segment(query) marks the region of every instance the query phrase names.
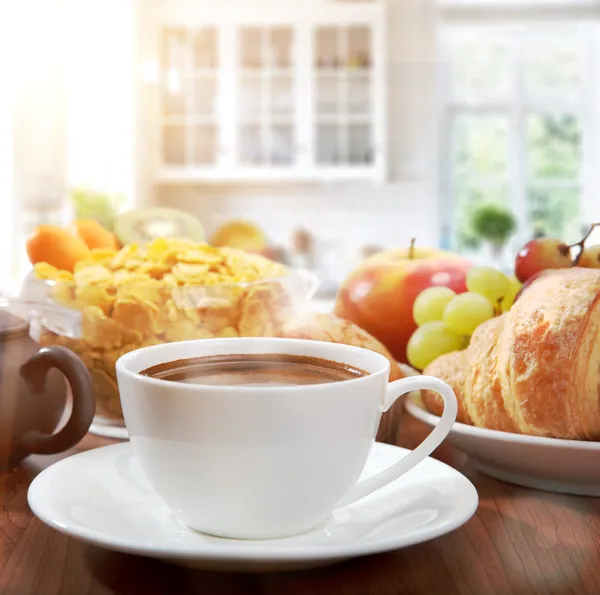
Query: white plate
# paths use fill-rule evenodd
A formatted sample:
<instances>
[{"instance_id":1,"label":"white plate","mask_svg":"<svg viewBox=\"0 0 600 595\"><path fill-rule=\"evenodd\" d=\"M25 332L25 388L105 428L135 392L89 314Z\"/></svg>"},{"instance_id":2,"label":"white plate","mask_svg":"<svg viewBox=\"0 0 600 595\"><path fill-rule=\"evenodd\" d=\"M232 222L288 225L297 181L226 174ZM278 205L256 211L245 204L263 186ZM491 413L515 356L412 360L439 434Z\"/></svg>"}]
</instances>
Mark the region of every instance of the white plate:
<instances>
[{"instance_id":1,"label":"white plate","mask_svg":"<svg viewBox=\"0 0 600 595\"><path fill-rule=\"evenodd\" d=\"M600 496L600 442L590 442L528 436L479 428L456 422L447 439L459 450L468 455L474 466L486 474L510 483L547 491L586 496ZM406 398L405 405L410 414L431 427L435 426L440 418L426 411L419 398L412 395Z\"/></svg>"},{"instance_id":2,"label":"white plate","mask_svg":"<svg viewBox=\"0 0 600 595\"><path fill-rule=\"evenodd\" d=\"M81 453L54 464L35 478L28 492L29 506L41 520L62 533L105 548L152 557L194 567L216 570L262 572L288 570L322 566L350 558L402 548L441 536L464 524L474 513L478 504L477 492L469 480L452 468L430 457L402 478L378 492L334 513L323 526L304 534L279 540L249 541L223 539L198 533L180 523L149 486L128 442ZM372 475L406 455L408 450L376 443L362 476Z\"/></svg>"}]
</instances>

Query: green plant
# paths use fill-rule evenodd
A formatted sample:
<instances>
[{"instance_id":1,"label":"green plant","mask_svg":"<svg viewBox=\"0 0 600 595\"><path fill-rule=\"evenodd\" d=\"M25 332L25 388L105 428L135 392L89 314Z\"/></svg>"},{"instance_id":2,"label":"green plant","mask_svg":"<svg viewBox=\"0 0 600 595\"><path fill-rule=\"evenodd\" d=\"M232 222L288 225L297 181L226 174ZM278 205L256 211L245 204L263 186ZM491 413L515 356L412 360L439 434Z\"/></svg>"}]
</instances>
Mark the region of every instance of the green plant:
<instances>
[{"instance_id":1,"label":"green plant","mask_svg":"<svg viewBox=\"0 0 600 595\"><path fill-rule=\"evenodd\" d=\"M462 226L458 231L458 236L457 240L460 247L460 249L468 251L473 250L477 250L480 248L482 241L480 237L476 235L469 229Z\"/></svg>"},{"instance_id":2,"label":"green plant","mask_svg":"<svg viewBox=\"0 0 600 595\"><path fill-rule=\"evenodd\" d=\"M516 229L516 218L507 208L501 205L493 203L483 203L475 208L471 216L470 226L474 234L482 239L487 241L496 247L500 247L505 244Z\"/></svg>"},{"instance_id":3,"label":"green plant","mask_svg":"<svg viewBox=\"0 0 600 595\"><path fill-rule=\"evenodd\" d=\"M74 188L71 192L71 201L73 205L74 215L76 219L89 218L94 219L106 229L110 231L114 231L114 223L121 207L124 203L124 197L120 195L114 195L103 193L87 188Z\"/></svg>"}]
</instances>

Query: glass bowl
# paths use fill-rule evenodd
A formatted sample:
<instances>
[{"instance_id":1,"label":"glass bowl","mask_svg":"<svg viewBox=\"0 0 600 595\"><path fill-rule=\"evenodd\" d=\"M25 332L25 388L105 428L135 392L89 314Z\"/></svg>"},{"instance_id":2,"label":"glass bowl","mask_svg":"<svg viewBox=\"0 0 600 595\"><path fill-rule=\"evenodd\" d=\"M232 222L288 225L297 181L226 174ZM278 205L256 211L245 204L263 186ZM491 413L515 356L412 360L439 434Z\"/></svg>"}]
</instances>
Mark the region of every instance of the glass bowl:
<instances>
[{"instance_id":1,"label":"glass bowl","mask_svg":"<svg viewBox=\"0 0 600 595\"><path fill-rule=\"evenodd\" d=\"M107 290L94 285L75 287L72 283L39 280L30 275L24 282L20 298L28 306L32 337L42 345L62 345L74 351L84 362L91 373L96 393L96 416L94 420L94 432L116 437L115 428L125 428L116 378L115 363L121 355L142 347L168 342L215 337L232 337L275 336L292 313L304 307L313 296L318 285L315 277L308 271L291 269L285 276L243 283L162 288L155 283L141 283Z\"/></svg>"}]
</instances>

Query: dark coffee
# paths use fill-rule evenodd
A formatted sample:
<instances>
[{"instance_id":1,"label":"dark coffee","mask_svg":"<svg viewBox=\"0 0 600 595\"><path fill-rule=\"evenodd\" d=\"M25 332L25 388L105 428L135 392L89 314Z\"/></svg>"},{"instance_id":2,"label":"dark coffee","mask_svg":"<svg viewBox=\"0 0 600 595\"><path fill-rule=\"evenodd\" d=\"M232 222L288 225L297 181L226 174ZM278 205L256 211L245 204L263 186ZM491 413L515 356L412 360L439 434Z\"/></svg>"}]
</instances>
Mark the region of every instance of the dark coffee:
<instances>
[{"instance_id":1,"label":"dark coffee","mask_svg":"<svg viewBox=\"0 0 600 595\"><path fill-rule=\"evenodd\" d=\"M348 365L315 357L280 354L250 354L246 355L221 355L179 360L153 366L141 372L142 375L158 379L202 385L243 386L309 385L343 381L366 376L367 372Z\"/></svg>"}]
</instances>

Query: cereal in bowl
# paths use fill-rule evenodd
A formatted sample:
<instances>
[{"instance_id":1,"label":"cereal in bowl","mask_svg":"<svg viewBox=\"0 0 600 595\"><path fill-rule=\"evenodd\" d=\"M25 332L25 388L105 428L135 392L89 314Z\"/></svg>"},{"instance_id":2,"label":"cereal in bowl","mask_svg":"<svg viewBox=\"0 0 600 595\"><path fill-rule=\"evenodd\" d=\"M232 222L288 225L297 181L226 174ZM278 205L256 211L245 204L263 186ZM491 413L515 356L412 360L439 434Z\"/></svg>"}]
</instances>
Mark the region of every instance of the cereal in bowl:
<instances>
[{"instance_id":1,"label":"cereal in bowl","mask_svg":"<svg viewBox=\"0 0 600 595\"><path fill-rule=\"evenodd\" d=\"M44 329L40 341L44 344L63 344L79 354L90 368L97 394L97 412L100 417L122 423L122 414L116 381L115 362L122 354L145 346L167 342L216 337L257 336L274 336L291 312L292 300L282 281L288 272L284 266L260 256L228 248L218 248L177 239L157 239L144 249L132 243L117 251L104 248L91 250L85 259L77 263L73 273L62 271L46 263L37 264L34 270L37 277L48 282L53 299L62 305L81 312L81 335L75 339Z\"/></svg>"}]
</instances>

